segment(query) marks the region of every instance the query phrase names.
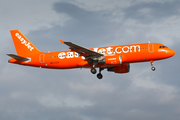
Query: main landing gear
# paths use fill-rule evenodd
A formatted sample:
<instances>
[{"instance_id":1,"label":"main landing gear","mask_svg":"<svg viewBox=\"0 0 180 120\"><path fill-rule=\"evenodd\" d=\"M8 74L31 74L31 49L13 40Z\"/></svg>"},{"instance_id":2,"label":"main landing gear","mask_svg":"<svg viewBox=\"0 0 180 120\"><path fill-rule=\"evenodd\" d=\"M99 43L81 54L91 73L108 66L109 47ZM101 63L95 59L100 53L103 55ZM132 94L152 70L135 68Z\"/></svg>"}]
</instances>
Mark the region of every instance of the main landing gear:
<instances>
[{"instance_id":1,"label":"main landing gear","mask_svg":"<svg viewBox=\"0 0 180 120\"><path fill-rule=\"evenodd\" d=\"M154 67L153 60L150 61L152 67L151 70L154 71L157 69Z\"/></svg>"},{"instance_id":2,"label":"main landing gear","mask_svg":"<svg viewBox=\"0 0 180 120\"><path fill-rule=\"evenodd\" d=\"M99 64L98 63L97 59L96 61L95 59L93 62L93 67L91 68L91 72L92 74L96 74L97 72L96 68L95 70L95 65ZM99 68L99 73L97 74L97 78L100 79L104 78L103 77L103 75L101 73L102 70L104 70L104 68Z\"/></svg>"},{"instance_id":3,"label":"main landing gear","mask_svg":"<svg viewBox=\"0 0 180 120\"><path fill-rule=\"evenodd\" d=\"M99 73L97 74L97 78L100 79L104 78L103 77L103 75L101 73L102 70L104 70L104 68L99 68Z\"/></svg>"},{"instance_id":4,"label":"main landing gear","mask_svg":"<svg viewBox=\"0 0 180 120\"><path fill-rule=\"evenodd\" d=\"M104 70L104 68L99 68L99 73L97 74L97 78L100 79L104 78L103 77L103 75L101 73L102 70ZM92 74L96 74L97 72L96 68L95 70L95 65L93 65L92 69L91 67L91 72Z\"/></svg>"},{"instance_id":5,"label":"main landing gear","mask_svg":"<svg viewBox=\"0 0 180 120\"><path fill-rule=\"evenodd\" d=\"M91 68L91 72L92 74L96 74L97 70L96 72L95 65L99 64L98 63L98 61L93 61L93 67Z\"/></svg>"},{"instance_id":6,"label":"main landing gear","mask_svg":"<svg viewBox=\"0 0 180 120\"><path fill-rule=\"evenodd\" d=\"M92 74L96 74L97 70L93 67L92 69L91 67L91 72Z\"/></svg>"}]
</instances>

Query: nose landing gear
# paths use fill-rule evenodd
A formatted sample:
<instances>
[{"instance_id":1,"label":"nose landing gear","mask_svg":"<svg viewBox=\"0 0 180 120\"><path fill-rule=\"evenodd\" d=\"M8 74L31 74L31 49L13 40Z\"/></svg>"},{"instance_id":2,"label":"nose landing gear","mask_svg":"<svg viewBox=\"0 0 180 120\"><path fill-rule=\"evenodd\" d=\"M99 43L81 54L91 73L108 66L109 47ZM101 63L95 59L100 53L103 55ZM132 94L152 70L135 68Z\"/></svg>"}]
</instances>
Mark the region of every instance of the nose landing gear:
<instances>
[{"instance_id":1,"label":"nose landing gear","mask_svg":"<svg viewBox=\"0 0 180 120\"><path fill-rule=\"evenodd\" d=\"M157 69L154 67L153 60L150 61L152 67L151 70L154 71Z\"/></svg>"}]
</instances>

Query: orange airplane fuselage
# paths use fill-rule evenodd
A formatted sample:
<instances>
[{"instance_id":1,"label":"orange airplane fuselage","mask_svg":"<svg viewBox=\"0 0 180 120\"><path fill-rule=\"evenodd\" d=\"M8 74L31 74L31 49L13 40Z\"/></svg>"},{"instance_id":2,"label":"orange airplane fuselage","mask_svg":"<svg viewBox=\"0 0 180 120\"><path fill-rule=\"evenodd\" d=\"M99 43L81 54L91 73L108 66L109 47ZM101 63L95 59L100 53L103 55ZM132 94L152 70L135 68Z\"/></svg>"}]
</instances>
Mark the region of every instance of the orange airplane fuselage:
<instances>
[{"instance_id":1,"label":"orange airplane fuselage","mask_svg":"<svg viewBox=\"0 0 180 120\"><path fill-rule=\"evenodd\" d=\"M94 74L96 73L96 69L94 68L99 68L99 74L97 75L100 80L102 77L101 71L106 68L108 71L112 71L116 73L125 73L129 72L130 68L129 64L132 63L141 62L145 62L150 61L152 66L152 69L154 72L155 68L153 65L153 61L165 59L171 57L175 54L174 50L171 49L166 47L165 45L157 43L150 43L134 44L128 45L110 46L106 47L92 48L88 49L70 42L66 42L61 40L61 44L65 44L69 46L71 50L65 51L51 52L45 53L40 51L21 33L17 30L11 30L11 33L16 50L17 54L17 55L10 54L6 54L13 58L8 60L10 61L8 62L27 66L56 69L60 69L83 68L91 68L91 72Z\"/></svg>"}]
</instances>

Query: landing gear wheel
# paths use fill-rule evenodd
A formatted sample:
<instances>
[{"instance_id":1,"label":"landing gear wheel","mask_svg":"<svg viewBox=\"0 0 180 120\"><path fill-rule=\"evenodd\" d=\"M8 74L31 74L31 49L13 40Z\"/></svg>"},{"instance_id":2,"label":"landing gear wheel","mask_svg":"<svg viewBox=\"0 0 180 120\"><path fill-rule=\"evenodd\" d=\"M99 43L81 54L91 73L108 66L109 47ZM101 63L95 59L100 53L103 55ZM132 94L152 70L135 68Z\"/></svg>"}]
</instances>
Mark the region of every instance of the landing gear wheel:
<instances>
[{"instance_id":1,"label":"landing gear wheel","mask_svg":"<svg viewBox=\"0 0 180 120\"><path fill-rule=\"evenodd\" d=\"M97 70L95 68L91 68L91 72L92 74L96 74Z\"/></svg>"},{"instance_id":2,"label":"landing gear wheel","mask_svg":"<svg viewBox=\"0 0 180 120\"><path fill-rule=\"evenodd\" d=\"M155 71L156 68L154 67L153 60L150 61L152 67L151 70L154 71Z\"/></svg>"},{"instance_id":3,"label":"landing gear wheel","mask_svg":"<svg viewBox=\"0 0 180 120\"><path fill-rule=\"evenodd\" d=\"M150 68L153 70L151 71L155 71L156 68L154 67Z\"/></svg>"},{"instance_id":4,"label":"landing gear wheel","mask_svg":"<svg viewBox=\"0 0 180 120\"><path fill-rule=\"evenodd\" d=\"M100 73L98 73L97 76L98 79L102 79L103 77L104 76Z\"/></svg>"}]
</instances>

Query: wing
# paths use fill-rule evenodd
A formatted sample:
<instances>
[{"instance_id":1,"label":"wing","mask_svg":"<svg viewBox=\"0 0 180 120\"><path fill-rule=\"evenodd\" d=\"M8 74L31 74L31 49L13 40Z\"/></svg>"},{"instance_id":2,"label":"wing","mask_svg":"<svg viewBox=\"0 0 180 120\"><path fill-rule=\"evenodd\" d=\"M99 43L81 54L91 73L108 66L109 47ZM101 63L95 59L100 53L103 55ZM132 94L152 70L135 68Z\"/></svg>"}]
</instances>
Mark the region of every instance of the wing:
<instances>
[{"instance_id":1,"label":"wing","mask_svg":"<svg viewBox=\"0 0 180 120\"><path fill-rule=\"evenodd\" d=\"M69 46L69 48L73 51L77 52L77 53L81 55L79 56L83 56L87 59L91 58L92 59L98 58L99 57L104 56L104 55L97 52L91 50L83 47L70 42L67 42L60 40L62 45L63 43Z\"/></svg>"}]
</instances>

